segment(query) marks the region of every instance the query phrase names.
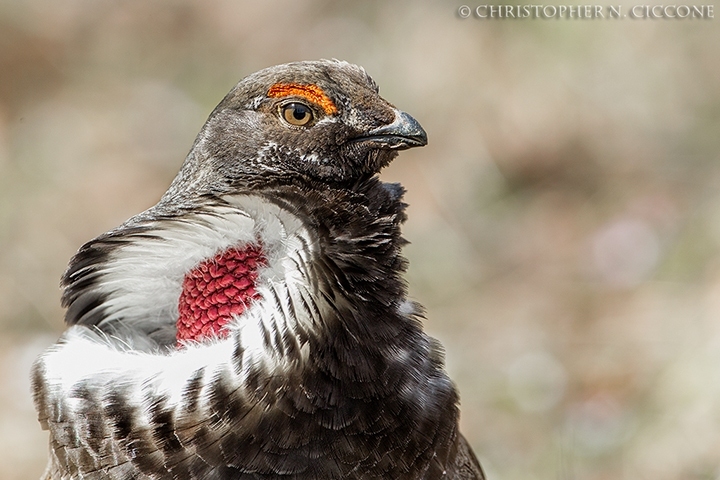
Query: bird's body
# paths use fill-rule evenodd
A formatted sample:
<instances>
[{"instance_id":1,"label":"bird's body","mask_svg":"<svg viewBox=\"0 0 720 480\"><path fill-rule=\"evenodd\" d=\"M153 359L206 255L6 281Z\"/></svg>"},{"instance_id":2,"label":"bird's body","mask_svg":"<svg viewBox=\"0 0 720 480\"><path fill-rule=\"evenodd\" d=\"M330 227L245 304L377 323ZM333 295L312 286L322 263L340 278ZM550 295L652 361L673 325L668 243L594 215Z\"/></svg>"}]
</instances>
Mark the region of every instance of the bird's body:
<instances>
[{"instance_id":1,"label":"bird's body","mask_svg":"<svg viewBox=\"0 0 720 480\"><path fill-rule=\"evenodd\" d=\"M405 218L401 186L381 182L376 175L401 149L425 143L425 134L415 121L380 98L375 85L361 68L339 61L299 62L263 70L241 81L211 114L177 178L157 205L82 247L63 278L66 320L71 326L58 343L39 358L33 371L34 395L41 423L50 431L50 459L46 479L328 479L351 478L424 479L482 479L479 463L458 430L457 392L443 369L441 347L422 331L420 307L407 299L400 227Z\"/></svg>"}]
</instances>

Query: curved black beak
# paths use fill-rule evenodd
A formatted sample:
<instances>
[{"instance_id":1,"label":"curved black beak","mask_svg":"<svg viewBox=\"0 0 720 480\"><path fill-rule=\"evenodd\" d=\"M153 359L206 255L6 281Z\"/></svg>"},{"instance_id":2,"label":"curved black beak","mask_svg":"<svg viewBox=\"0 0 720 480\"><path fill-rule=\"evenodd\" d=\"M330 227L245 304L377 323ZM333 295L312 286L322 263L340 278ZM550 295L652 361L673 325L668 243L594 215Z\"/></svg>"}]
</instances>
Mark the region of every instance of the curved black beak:
<instances>
[{"instance_id":1,"label":"curved black beak","mask_svg":"<svg viewBox=\"0 0 720 480\"><path fill-rule=\"evenodd\" d=\"M395 109L395 118L393 122L378 128L371 130L364 135L353 139L353 141L368 142L374 144L375 148L400 150L427 145L427 136L425 131L415 119L407 113Z\"/></svg>"}]
</instances>

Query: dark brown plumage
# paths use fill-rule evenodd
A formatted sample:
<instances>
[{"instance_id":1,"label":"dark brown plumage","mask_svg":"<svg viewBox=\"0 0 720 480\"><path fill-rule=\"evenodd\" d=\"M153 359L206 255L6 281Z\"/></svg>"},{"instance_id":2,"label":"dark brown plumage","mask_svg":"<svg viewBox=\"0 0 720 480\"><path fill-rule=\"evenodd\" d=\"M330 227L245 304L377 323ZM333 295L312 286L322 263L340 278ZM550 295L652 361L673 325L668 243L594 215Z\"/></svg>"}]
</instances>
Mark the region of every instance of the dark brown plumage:
<instances>
[{"instance_id":1,"label":"dark brown plumage","mask_svg":"<svg viewBox=\"0 0 720 480\"><path fill-rule=\"evenodd\" d=\"M81 247L62 280L68 332L36 362L32 377L39 420L51 433L47 479L313 479L360 478L469 480L484 478L474 454L458 430L458 394L443 369L442 348L421 330L422 308L407 299L400 227L405 218L402 186L382 183L376 175L402 149L426 144L425 132L414 119L379 97L376 85L361 68L339 61L297 62L263 70L242 80L212 112L175 180L157 205Z\"/></svg>"}]
</instances>

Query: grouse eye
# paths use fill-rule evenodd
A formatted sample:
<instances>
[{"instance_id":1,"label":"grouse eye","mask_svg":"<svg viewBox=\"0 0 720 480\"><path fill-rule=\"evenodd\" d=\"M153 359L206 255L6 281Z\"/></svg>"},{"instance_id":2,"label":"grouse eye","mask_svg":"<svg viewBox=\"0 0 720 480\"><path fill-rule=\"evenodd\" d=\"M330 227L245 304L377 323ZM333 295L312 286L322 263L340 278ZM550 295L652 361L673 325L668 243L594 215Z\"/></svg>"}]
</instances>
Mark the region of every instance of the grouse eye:
<instances>
[{"instance_id":1,"label":"grouse eye","mask_svg":"<svg viewBox=\"0 0 720 480\"><path fill-rule=\"evenodd\" d=\"M301 103L297 103L293 102L285 105L281 108L283 119L292 125L301 126L306 126L312 121L314 116L312 111L308 106Z\"/></svg>"}]
</instances>

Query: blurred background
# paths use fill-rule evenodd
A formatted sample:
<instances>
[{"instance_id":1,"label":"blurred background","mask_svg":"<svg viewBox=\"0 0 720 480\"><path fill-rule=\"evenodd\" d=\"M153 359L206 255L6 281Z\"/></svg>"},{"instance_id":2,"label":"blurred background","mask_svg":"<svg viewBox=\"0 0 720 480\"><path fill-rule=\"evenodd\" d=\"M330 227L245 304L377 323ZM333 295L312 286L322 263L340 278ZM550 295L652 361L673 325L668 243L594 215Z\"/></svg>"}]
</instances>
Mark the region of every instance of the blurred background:
<instances>
[{"instance_id":1,"label":"blurred background","mask_svg":"<svg viewBox=\"0 0 720 480\"><path fill-rule=\"evenodd\" d=\"M554 19L497 20L461 19L456 1L206 1L0 0L0 479L37 479L45 466L47 436L36 422L27 379L32 360L63 331L58 282L69 258L81 244L155 203L179 168L207 114L240 78L268 65L303 59L338 58L363 65L381 87L381 94L420 121L430 135L428 147L405 152L381 176L407 186L410 292L428 308L427 330L446 345L448 370L462 393L462 427L492 479L720 479L720 87L720 20ZM618 0L625 11L633 4Z\"/></svg>"}]
</instances>

